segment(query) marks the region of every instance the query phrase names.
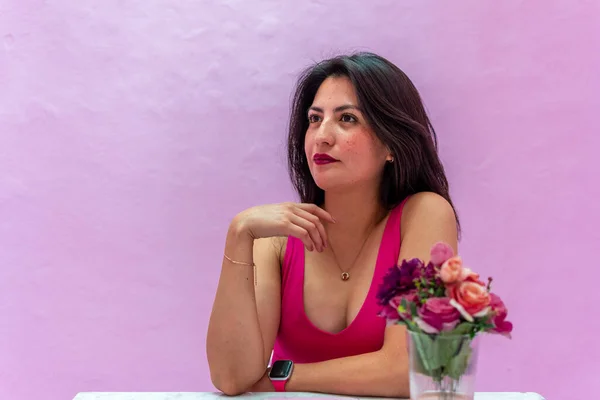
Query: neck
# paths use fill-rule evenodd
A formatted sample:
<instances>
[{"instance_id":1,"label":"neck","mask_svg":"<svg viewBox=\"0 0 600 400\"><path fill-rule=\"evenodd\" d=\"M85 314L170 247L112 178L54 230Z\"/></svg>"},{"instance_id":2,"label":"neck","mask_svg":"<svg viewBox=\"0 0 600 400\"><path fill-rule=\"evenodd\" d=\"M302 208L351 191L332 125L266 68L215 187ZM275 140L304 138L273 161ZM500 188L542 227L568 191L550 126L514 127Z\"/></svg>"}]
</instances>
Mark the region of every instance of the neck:
<instances>
[{"instance_id":1,"label":"neck","mask_svg":"<svg viewBox=\"0 0 600 400\"><path fill-rule=\"evenodd\" d=\"M380 221L384 218L386 210L381 206L377 190L367 190L364 188L356 188L355 190L333 191L325 193L325 200L324 207L333 217L337 223L328 225L328 232L332 233L336 237L344 236L353 237L361 240L367 236Z\"/></svg>"}]
</instances>

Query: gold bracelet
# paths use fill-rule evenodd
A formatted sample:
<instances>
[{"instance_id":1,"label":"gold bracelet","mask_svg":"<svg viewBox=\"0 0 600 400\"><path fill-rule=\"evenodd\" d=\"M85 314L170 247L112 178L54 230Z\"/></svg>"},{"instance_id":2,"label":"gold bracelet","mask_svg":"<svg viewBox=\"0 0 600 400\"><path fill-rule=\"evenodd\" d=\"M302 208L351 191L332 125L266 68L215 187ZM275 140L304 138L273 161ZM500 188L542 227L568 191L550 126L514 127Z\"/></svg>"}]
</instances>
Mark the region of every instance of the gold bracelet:
<instances>
[{"instance_id":1,"label":"gold bracelet","mask_svg":"<svg viewBox=\"0 0 600 400\"><path fill-rule=\"evenodd\" d=\"M257 284L257 281L256 266L254 262L252 263L248 263L244 262L236 261L230 258L225 254L224 253L224 257L229 261L234 264L248 266L253 268L254 286L258 285Z\"/></svg>"},{"instance_id":2,"label":"gold bracelet","mask_svg":"<svg viewBox=\"0 0 600 400\"><path fill-rule=\"evenodd\" d=\"M224 253L224 257L229 261L235 264L248 266L253 267L256 265L253 263L249 263L237 261L233 260L230 258L225 254Z\"/></svg>"}]
</instances>

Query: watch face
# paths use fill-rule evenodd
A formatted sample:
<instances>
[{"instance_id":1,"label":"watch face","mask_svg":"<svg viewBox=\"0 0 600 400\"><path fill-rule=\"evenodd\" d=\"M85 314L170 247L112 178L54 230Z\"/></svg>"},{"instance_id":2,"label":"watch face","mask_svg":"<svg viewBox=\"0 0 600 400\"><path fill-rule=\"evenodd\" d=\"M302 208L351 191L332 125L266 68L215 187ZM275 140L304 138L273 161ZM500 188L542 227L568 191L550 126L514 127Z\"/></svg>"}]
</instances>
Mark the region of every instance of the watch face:
<instances>
[{"instance_id":1,"label":"watch face","mask_svg":"<svg viewBox=\"0 0 600 400\"><path fill-rule=\"evenodd\" d=\"M292 361L286 360L277 360L273 365L269 374L270 378L277 379L281 379L288 378L291 372L292 366L293 365Z\"/></svg>"}]
</instances>

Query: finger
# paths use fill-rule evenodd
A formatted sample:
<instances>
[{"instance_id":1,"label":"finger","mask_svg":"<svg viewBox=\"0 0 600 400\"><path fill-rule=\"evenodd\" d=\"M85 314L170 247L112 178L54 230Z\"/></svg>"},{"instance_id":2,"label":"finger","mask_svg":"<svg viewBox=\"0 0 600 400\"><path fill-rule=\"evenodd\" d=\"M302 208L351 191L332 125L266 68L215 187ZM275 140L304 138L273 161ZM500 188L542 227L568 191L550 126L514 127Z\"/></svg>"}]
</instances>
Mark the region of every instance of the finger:
<instances>
[{"instance_id":1,"label":"finger","mask_svg":"<svg viewBox=\"0 0 600 400\"><path fill-rule=\"evenodd\" d=\"M313 251L315 249L315 245L310 236L307 230L289 221L289 234L292 236L297 238L302 241L305 246L309 251Z\"/></svg>"},{"instance_id":2,"label":"finger","mask_svg":"<svg viewBox=\"0 0 600 400\"><path fill-rule=\"evenodd\" d=\"M316 245L316 249L320 252L324 250L324 244L318 229L317 230L316 224L309 220L292 213L289 217L289 220L294 224L306 230L310 236L312 242Z\"/></svg>"},{"instance_id":3,"label":"finger","mask_svg":"<svg viewBox=\"0 0 600 400\"><path fill-rule=\"evenodd\" d=\"M316 224L311 221L301 217L293 213L289 217L290 221L294 224L302 228L307 231L309 235L311 240L314 244L316 249L320 252L324 250L324 244L319 232L316 226Z\"/></svg>"},{"instance_id":4,"label":"finger","mask_svg":"<svg viewBox=\"0 0 600 400\"><path fill-rule=\"evenodd\" d=\"M323 243L324 247L328 247L328 239L326 231L324 226L320 218L313 214L300 208L295 208L294 213L300 217L308 220L312 222L316 227L320 235L322 243Z\"/></svg>"},{"instance_id":5,"label":"finger","mask_svg":"<svg viewBox=\"0 0 600 400\"><path fill-rule=\"evenodd\" d=\"M304 210L316 215L318 217L328 221L334 223L336 222L334 218L326 211L320 207L314 204L306 203L297 203L296 206Z\"/></svg>"}]
</instances>

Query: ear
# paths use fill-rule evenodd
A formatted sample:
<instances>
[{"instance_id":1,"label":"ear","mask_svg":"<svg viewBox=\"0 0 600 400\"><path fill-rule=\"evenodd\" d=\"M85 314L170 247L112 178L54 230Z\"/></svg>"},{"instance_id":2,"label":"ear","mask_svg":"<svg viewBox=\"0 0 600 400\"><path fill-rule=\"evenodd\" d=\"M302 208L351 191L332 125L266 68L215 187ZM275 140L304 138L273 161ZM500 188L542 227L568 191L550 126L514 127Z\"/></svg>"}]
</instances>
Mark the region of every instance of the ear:
<instances>
[{"instance_id":1,"label":"ear","mask_svg":"<svg viewBox=\"0 0 600 400\"><path fill-rule=\"evenodd\" d=\"M386 162L391 163L395 162L394 161L394 153L390 147L386 145L384 145L385 147L385 152L387 153L386 158Z\"/></svg>"}]
</instances>

